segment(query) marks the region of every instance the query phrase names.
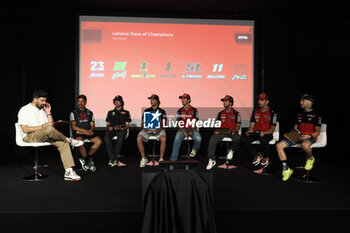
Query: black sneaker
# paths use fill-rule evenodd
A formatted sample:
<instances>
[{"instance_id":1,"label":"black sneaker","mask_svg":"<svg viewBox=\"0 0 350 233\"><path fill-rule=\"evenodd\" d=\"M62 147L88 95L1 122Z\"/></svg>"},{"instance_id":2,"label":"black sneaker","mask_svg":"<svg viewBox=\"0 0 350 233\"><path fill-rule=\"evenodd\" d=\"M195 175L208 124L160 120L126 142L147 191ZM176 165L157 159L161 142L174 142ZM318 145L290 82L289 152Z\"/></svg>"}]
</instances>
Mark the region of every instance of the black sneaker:
<instances>
[{"instance_id":1,"label":"black sneaker","mask_svg":"<svg viewBox=\"0 0 350 233\"><path fill-rule=\"evenodd\" d=\"M96 166L95 166L93 161L90 159L89 160L88 164L90 172L95 172L96 170Z\"/></svg>"}]
</instances>

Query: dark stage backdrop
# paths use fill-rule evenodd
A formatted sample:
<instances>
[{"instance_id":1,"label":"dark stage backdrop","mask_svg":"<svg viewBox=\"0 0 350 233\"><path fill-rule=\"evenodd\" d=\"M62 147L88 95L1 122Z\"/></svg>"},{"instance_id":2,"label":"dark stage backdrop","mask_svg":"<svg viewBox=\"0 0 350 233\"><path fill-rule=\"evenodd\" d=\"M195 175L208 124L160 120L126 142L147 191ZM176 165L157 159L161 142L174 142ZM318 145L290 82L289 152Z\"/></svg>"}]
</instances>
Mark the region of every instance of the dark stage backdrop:
<instances>
[{"instance_id":1,"label":"dark stage backdrop","mask_svg":"<svg viewBox=\"0 0 350 233\"><path fill-rule=\"evenodd\" d=\"M346 83L348 75L343 67L348 59L349 51L349 38L345 31L349 20L337 15L308 15L296 13L288 16L275 14L255 16L257 29L257 75L260 80L257 89L269 93L271 100L271 105L278 114L282 133L290 129L299 106L299 97L304 92L309 92L313 94L316 100L316 109L328 125L328 145L325 149L329 155L329 162L333 162L337 145L344 145L346 132L348 128L345 123L347 90ZM1 16L1 74L2 82L1 99L4 104L1 116L0 141L3 150L0 156L0 163L12 162L21 158L14 140L14 124L17 120L17 113L20 107L30 101L32 91L37 88L46 89L49 93L49 101L53 107L53 114L55 119L68 119L69 112L75 107L75 74L78 28L78 13L72 10L8 9L3 9ZM185 13L177 14L173 13L172 17L187 17ZM337 156L344 159L346 152L337 152ZM150 16L156 17L159 15L155 14Z\"/></svg>"}]
</instances>

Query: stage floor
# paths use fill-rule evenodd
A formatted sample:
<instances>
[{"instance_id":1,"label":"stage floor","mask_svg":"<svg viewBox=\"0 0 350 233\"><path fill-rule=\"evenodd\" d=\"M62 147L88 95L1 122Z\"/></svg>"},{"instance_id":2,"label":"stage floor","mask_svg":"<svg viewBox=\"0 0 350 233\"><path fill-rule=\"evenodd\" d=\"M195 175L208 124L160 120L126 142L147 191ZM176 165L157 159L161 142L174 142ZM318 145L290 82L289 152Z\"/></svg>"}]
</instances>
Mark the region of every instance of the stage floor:
<instances>
[{"instance_id":1,"label":"stage floor","mask_svg":"<svg viewBox=\"0 0 350 233\"><path fill-rule=\"evenodd\" d=\"M0 213L16 213L65 212L97 212L120 211L142 211L142 196L141 192L142 172L155 169L147 167L143 169L139 168L139 156L131 156L121 159L128 165L124 167L117 167L111 168L107 166L107 159L102 157L96 159L97 169L95 173L77 172L82 176L82 180L78 182L69 182L63 180L63 168L58 157L53 156L45 157L41 156L41 163L48 164L48 168L42 168L42 173L50 175L48 179L38 182L29 182L21 179L31 173L32 162L28 160L4 165L0 165ZM213 175L214 208L218 211L281 210L350 210L349 172L344 169L317 161L312 174L321 179L322 183L312 184L301 183L293 179L285 183L281 182L279 175L280 163L274 163L272 168L276 169L276 175L261 175L253 173L247 166L243 164L247 161L237 161L238 168L230 170L215 168L211 171ZM205 172L207 158L198 156L200 165L198 171Z\"/></svg>"}]
</instances>

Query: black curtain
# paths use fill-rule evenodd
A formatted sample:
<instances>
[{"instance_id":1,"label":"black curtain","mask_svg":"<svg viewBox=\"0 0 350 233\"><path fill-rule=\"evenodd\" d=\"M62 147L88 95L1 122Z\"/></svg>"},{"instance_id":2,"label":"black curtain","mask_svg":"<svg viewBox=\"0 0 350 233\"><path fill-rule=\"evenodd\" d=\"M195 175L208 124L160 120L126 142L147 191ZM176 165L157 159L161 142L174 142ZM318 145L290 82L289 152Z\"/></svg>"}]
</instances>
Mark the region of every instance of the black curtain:
<instances>
[{"instance_id":1,"label":"black curtain","mask_svg":"<svg viewBox=\"0 0 350 233\"><path fill-rule=\"evenodd\" d=\"M210 186L203 175L193 170L188 171L174 171L172 172L164 171L155 177L149 186L144 202L144 215L142 233L217 233L214 216L214 212L212 194L210 190Z\"/></svg>"}]
</instances>

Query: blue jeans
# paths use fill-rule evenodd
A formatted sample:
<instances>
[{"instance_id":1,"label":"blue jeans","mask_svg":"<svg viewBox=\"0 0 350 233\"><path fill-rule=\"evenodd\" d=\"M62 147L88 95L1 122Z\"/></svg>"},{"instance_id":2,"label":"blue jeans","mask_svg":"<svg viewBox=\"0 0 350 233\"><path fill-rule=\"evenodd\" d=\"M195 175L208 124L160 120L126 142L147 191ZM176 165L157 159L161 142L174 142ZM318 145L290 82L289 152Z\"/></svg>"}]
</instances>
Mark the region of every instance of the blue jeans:
<instances>
[{"instance_id":1,"label":"blue jeans","mask_svg":"<svg viewBox=\"0 0 350 233\"><path fill-rule=\"evenodd\" d=\"M179 151L181 144L181 143L185 136L183 132L180 130L178 130L176 134L173 146L172 154L170 159L174 161L177 160ZM200 148L200 146L202 138L198 130L193 130L191 135L190 135L194 141L194 143L192 149L196 151Z\"/></svg>"}]
</instances>

